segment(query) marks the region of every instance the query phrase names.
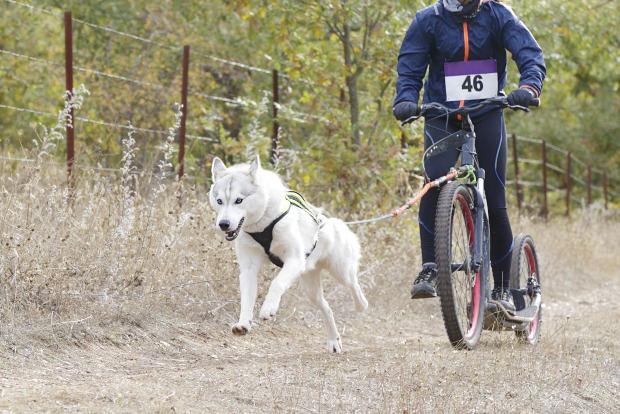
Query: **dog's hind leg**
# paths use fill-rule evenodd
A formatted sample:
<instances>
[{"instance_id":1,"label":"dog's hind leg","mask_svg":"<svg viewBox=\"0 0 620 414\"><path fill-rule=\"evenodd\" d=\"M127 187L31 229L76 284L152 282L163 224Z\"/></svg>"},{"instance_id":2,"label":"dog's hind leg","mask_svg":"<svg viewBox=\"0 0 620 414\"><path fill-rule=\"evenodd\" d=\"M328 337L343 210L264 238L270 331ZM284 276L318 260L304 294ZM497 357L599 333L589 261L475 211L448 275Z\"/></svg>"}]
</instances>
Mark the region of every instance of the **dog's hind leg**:
<instances>
[{"instance_id":1,"label":"dog's hind leg","mask_svg":"<svg viewBox=\"0 0 620 414\"><path fill-rule=\"evenodd\" d=\"M327 268L330 274L339 282L348 288L351 293L355 306L356 312L362 312L366 310L368 306L368 302L363 292L358 280L358 264L357 255L348 253L336 257L341 257L337 261L333 259L327 264Z\"/></svg>"},{"instance_id":2,"label":"dog's hind leg","mask_svg":"<svg viewBox=\"0 0 620 414\"><path fill-rule=\"evenodd\" d=\"M359 242L356 236L341 220L335 219L329 219L322 232L323 240L330 246L328 251L325 255L326 259L322 265L337 281L349 289L353 298L356 311L361 312L367 309L368 303L360 286L358 280L358 273L359 263L361 255Z\"/></svg>"},{"instance_id":3,"label":"dog's hind leg","mask_svg":"<svg viewBox=\"0 0 620 414\"><path fill-rule=\"evenodd\" d=\"M357 312L362 312L366 310L368 306L368 302L358 282L356 276L355 283L349 287L351 291L355 304L355 308Z\"/></svg>"},{"instance_id":4,"label":"dog's hind leg","mask_svg":"<svg viewBox=\"0 0 620 414\"><path fill-rule=\"evenodd\" d=\"M350 262L348 268L346 271L348 274L346 278L346 286L349 288L355 303L355 308L357 312L362 312L366 310L368 306L368 302L363 292L358 280L358 265L357 261L353 262Z\"/></svg>"},{"instance_id":5,"label":"dog's hind leg","mask_svg":"<svg viewBox=\"0 0 620 414\"><path fill-rule=\"evenodd\" d=\"M331 353L340 353L342 350L342 346L340 336L338 332L332 311L324 297L321 281L320 269L313 269L313 270L303 274L300 279L311 303L321 311L327 332L327 350Z\"/></svg>"}]
</instances>

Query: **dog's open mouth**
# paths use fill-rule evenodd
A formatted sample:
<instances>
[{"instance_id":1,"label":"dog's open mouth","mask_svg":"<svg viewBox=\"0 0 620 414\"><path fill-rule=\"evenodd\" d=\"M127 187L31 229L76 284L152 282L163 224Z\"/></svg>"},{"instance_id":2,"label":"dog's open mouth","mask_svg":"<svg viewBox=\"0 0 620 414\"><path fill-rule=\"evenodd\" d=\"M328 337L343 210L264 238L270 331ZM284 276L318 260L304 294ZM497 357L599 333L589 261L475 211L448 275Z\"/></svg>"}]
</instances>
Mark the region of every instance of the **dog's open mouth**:
<instances>
[{"instance_id":1,"label":"dog's open mouth","mask_svg":"<svg viewBox=\"0 0 620 414\"><path fill-rule=\"evenodd\" d=\"M232 241L237 238L238 235L241 229L242 225L244 221L244 218L242 218L239 223L238 227L233 231L227 232L226 235L226 240L231 241Z\"/></svg>"}]
</instances>

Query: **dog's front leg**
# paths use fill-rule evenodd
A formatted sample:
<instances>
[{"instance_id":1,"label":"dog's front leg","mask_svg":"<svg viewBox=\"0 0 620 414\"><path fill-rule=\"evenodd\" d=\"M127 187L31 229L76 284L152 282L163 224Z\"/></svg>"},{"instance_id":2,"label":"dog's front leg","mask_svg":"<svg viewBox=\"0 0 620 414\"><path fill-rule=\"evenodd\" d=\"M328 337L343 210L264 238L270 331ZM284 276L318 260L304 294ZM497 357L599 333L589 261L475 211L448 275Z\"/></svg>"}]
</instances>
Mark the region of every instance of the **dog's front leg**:
<instances>
[{"instance_id":1,"label":"dog's front leg","mask_svg":"<svg viewBox=\"0 0 620 414\"><path fill-rule=\"evenodd\" d=\"M275 315L279 307L281 298L284 292L288 290L299 276L303 270L305 261L302 257L289 257L286 260L282 269L272 282L260 311L259 317L264 320L269 320Z\"/></svg>"},{"instance_id":2,"label":"dog's front leg","mask_svg":"<svg viewBox=\"0 0 620 414\"><path fill-rule=\"evenodd\" d=\"M233 334L238 335L244 335L251 330L251 322L253 318L253 313L254 307L257 297L258 275L262 264L262 260L256 257L250 256L243 256L239 255L238 260L241 272L239 277L240 289L240 313L239 322L232 327Z\"/></svg>"}]
</instances>

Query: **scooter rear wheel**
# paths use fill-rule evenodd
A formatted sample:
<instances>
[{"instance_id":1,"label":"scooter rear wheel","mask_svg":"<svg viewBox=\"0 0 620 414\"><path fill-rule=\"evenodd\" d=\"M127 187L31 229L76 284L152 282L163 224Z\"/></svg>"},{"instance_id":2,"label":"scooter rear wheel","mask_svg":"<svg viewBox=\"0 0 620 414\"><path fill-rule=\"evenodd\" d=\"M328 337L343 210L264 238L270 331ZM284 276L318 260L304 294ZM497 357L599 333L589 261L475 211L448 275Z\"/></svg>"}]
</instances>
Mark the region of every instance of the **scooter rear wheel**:
<instances>
[{"instance_id":1,"label":"scooter rear wheel","mask_svg":"<svg viewBox=\"0 0 620 414\"><path fill-rule=\"evenodd\" d=\"M510 281L510 288L518 290L521 289L526 289L526 294L522 295L525 302L524 304L525 308L531 304L534 294L532 290L536 288L540 289L541 283L541 278L536 251L532 238L526 234L519 234L515 239L513 248ZM533 321L529 323L526 329L515 331L517 338L522 341L534 345L539 341L541 333L542 311L540 306Z\"/></svg>"}]
</instances>

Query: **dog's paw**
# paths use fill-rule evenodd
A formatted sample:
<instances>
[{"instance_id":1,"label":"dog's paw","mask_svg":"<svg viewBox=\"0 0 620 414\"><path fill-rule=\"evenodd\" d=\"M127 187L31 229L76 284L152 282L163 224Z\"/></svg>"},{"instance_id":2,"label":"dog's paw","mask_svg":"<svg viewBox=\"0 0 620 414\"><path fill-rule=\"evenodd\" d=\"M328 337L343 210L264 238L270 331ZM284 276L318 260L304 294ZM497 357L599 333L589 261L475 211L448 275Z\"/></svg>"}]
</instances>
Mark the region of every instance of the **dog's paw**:
<instances>
[{"instance_id":1,"label":"dog's paw","mask_svg":"<svg viewBox=\"0 0 620 414\"><path fill-rule=\"evenodd\" d=\"M241 336L247 334L251 329L250 325L246 324L238 323L239 324L235 324L232 328L232 333L237 336Z\"/></svg>"},{"instance_id":2,"label":"dog's paw","mask_svg":"<svg viewBox=\"0 0 620 414\"><path fill-rule=\"evenodd\" d=\"M333 340L328 340L327 349L328 353L341 353L342 351L342 346L340 338L339 337Z\"/></svg>"},{"instance_id":3,"label":"dog's paw","mask_svg":"<svg viewBox=\"0 0 620 414\"><path fill-rule=\"evenodd\" d=\"M266 301L262 306L260 312L259 317L264 320L270 320L276 313L279 307L277 303Z\"/></svg>"}]
</instances>

